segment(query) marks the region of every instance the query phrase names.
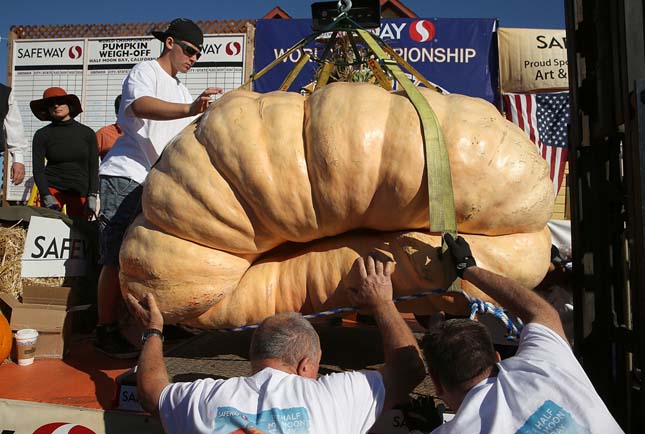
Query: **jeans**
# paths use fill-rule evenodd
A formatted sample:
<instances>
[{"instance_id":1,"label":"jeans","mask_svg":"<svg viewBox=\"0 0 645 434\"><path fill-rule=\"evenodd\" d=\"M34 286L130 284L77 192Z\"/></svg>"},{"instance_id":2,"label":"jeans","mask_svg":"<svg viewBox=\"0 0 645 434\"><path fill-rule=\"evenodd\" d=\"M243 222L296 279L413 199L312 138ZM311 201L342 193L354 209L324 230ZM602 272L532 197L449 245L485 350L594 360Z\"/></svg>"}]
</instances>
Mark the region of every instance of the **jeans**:
<instances>
[{"instance_id":1,"label":"jeans","mask_svg":"<svg viewBox=\"0 0 645 434\"><path fill-rule=\"evenodd\" d=\"M100 176L100 208L99 217L100 243L100 264L119 266L119 253L125 232L134 219L142 211L141 204L142 186L135 181L125 177Z\"/></svg>"}]
</instances>

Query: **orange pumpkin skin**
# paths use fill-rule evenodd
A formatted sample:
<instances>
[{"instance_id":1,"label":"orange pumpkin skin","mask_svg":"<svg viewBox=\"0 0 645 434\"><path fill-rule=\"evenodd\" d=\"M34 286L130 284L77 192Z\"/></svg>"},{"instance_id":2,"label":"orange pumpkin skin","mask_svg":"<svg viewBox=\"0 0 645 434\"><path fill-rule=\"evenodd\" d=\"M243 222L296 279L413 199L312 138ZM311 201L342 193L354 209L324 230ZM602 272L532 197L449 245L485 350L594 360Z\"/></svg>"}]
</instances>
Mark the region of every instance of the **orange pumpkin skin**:
<instances>
[{"instance_id":1,"label":"orange pumpkin skin","mask_svg":"<svg viewBox=\"0 0 645 434\"><path fill-rule=\"evenodd\" d=\"M211 105L204 115L172 140L146 179L142 200L143 212L127 231L120 253L120 275L123 294L131 293L138 298L153 293L167 323L182 323L195 328L216 329L252 324L280 311L318 312L348 306L345 281L356 257L370 253L366 245L391 254L398 266L393 276L396 297L445 287L450 281L436 253L442 238L428 233L428 192L423 140L418 114L408 98L367 83L332 83L306 98L291 92L256 93L239 90L230 92ZM552 214L554 198L548 166L524 132L501 116L494 106L482 100L454 94L445 96L427 89L419 89L434 110L443 131L451 169L457 227L470 244L478 263L532 288L539 284L549 265L550 234L545 227ZM434 304L427 299L397 306L417 314L431 314L440 310L464 314L465 305L456 308L451 295ZM484 295L467 286L470 296ZM369 231L361 238L355 230Z\"/></svg>"},{"instance_id":2,"label":"orange pumpkin skin","mask_svg":"<svg viewBox=\"0 0 645 434\"><path fill-rule=\"evenodd\" d=\"M9 356L12 346L12 332L9 324L3 314L0 313L0 364Z\"/></svg>"}]
</instances>

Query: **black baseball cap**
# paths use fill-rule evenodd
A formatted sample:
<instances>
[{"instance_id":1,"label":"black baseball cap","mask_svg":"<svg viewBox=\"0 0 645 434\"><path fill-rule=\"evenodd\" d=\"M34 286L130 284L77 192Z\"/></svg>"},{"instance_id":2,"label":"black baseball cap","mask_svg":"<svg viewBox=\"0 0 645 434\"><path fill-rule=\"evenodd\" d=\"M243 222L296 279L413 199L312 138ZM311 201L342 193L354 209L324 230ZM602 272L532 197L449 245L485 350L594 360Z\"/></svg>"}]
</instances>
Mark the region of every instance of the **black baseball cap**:
<instances>
[{"instance_id":1,"label":"black baseball cap","mask_svg":"<svg viewBox=\"0 0 645 434\"><path fill-rule=\"evenodd\" d=\"M201 30L192 20L184 18L177 18L172 20L166 29L162 31L152 31L151 34L157 39L165 43L166 38L170 36L177 40L189 42L201 50L203 47L203 34Z\"/></svg>"}]
</instances>

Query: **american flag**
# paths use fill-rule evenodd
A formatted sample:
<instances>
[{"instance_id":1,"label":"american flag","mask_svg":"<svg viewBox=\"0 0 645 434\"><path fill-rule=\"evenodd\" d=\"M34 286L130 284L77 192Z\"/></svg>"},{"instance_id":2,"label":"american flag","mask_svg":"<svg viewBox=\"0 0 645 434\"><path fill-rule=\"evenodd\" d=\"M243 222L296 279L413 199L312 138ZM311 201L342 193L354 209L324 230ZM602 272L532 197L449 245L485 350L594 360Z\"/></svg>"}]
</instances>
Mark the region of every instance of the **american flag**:
<instances>
[{"instance_id":1,"label":"american flag","mask_svg":"<svg viewBox=\"0 0 645 434\"><path fill-rule=\"evenodd\" d=\"M519 126L528 136L532 142L536 144L538 151L550 166L550 176L553 182L554 192L556 197L562 184L567 156L567 142L568 138L567 127L569 120L569 95L567 91L560 93L528 94L503 94L504 109L507 119Z\"/></svg>"}]
</instances>

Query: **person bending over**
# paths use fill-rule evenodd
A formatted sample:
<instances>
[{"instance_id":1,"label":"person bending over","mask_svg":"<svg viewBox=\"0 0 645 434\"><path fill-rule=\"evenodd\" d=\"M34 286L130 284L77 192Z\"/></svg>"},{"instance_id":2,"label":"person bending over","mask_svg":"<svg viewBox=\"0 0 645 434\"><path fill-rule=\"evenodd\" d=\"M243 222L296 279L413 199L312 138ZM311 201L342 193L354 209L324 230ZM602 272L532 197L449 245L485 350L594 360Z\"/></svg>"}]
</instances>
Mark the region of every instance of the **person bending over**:
<instances>
[{"instance_id":1,"label":"person bending over","mask_svg":"<svg viewBox=\"0 0 645 434\"><path fill-rule=\"evenodd\" d=\"M494 350L490 335L483 325L469 319L435 320L424 338L423 347L430 375L435 385L438 395L456 414L452 420L434 430L432 434L459 433L513 433L518 434L543 433L619 433L623 432L605 406L569 346L557 311L546 301L530 290L507 278L478 267L467 242L459 236L455 241L448 233L445 238L458 275L478 287L525 322L516 355L502 361Z\"/></svg>"},{"instance_id":2,"label":"person bending over","mask_svg":"<svg viewBox=\"0 0 645 434\"><path fill-rule=\"evenodd\" d=\"M322 353L317 332L299 313L279 313L264 320L253 335L250 348L252 375L225 380L202 379L189 383L169 383L162 353L162 338L163 318L151 293L140 303L129 293L126 300L135 317L139 318L147 329L139 362L137 375L139 399L144 409L159 417L167 433L225 433L276 432L338 434L358 434L367 432L381 412L408 400L408 395L425 376L425 368L416 340L392 303L391 263L384 264L369 257L365 260L359 258L354 265L360 276L358 285L350 290L350 296L357 305L371 311L382 335L385 365L380 371L356 371L317 376Z\"/></svg>"}]
</instances>

